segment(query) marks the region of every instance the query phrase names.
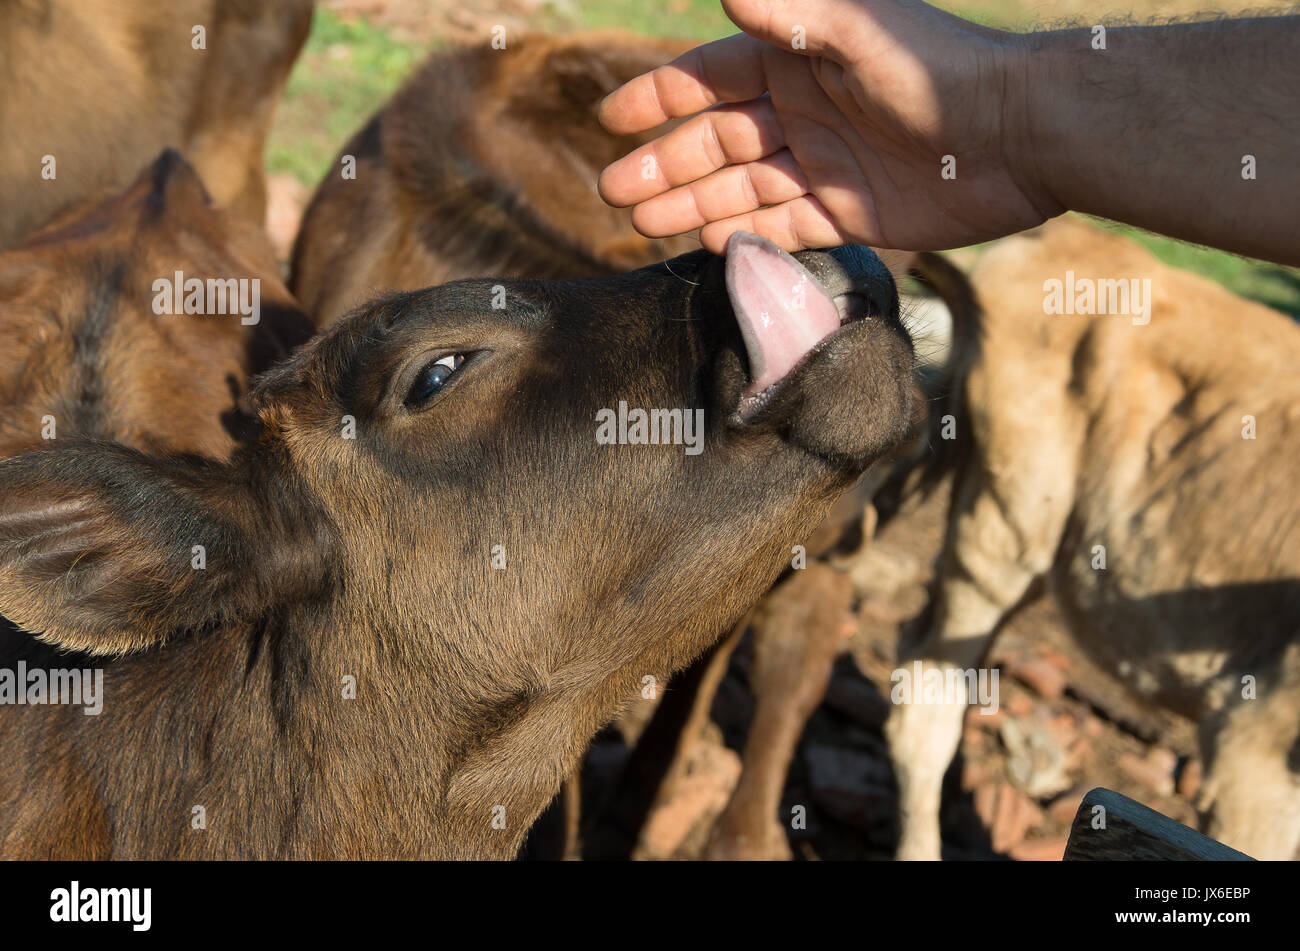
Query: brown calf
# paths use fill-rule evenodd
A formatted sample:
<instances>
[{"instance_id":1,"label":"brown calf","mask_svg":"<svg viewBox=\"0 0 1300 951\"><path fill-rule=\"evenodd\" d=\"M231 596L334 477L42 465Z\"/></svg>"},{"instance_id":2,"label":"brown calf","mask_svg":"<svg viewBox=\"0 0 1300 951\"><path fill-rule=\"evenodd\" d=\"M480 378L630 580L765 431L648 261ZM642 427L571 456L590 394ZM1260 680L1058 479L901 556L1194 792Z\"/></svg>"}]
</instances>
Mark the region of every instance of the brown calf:
<instances>
[{"instance_id":1,"label":"brown calf","mask_svg":"<svg viewBox=\"0 0 1300 951\"><path fill-rule=\"evenodd\" d=\"M309 29L314 0L119 0L111 3L80 0L14 0L0 5L0 56L6 83L0 103L0 194L6 199L0 225L0 250L20 239L62 207L108 188L122 188L166 146L181 149L195 166L218 204L260 224L265 204L263 153L272 111Z\"/></svg>"},{"instance_id":2,"label":"brown calf","mask_svg":"<svg viewBox=\"0 0 1300 951\"><path fill-rule=\"evenodd\" d=\"M110 440L150 453L192 453L225 460L233 450L240 427L239 399L249 378L304 341L312 330L283 285L266 237L258 226L213 208L194 170L176 152L166 151L123 192L86 201L67 210L15 248L0 254L0 377L0 458L74 437ZM179 273L185 281L203 282L205 306L209 282L219 281L226 310L238 311L239 288L257 292L258 314L174 314L176 299L171 290Z\"/></svg>"},{"instance_id":3,"label":"brown calf","mask_svg":"<svg viewBox=\"0 0 1300 951\"><path fill-rule=\"evenodd\" d=\"M192 167L168 150L123 193L87 201L69 209L17 247L0 254L0 396L0 457L80 439L101 439L150 453L189 453L225 460L253 421L240 406L247 379L307 339L311 327L288 296L261 228L213 208ZM242 314L162 314L156 280L174 281L178 271L184 279L258 282L257 322ZM93 855L97 819L90 789L70 787L68 801L48 808L51 823L72 822L70 854ZM17 659L30 659L51 669L68 667L0 617L0 662L12 675ZM20 825L36 803L20 798L21 772L0 801ZM0 710L7 736L19 728L19 713L7 705ZM0 685L0 701L11 704L16 698ZM59 768L76 774L75 764L61 760ZM53 751L62 741L52 735Z\"/></svg>"},{"instance_id":4,"label":"brown calf","mask_svg":"<svg viewBox=\"0 0 1300 951\"><path fill-rule=\"evenodd\" d=\"M492 274L529 278L611 274L659 260L686 246L687 240L651 241L634 232L628 209L612 209L598 197L594 180L603 166L641 144L645 137L611 137L595 119L600 99L622 82L679 54L691 44L609 32L562 37L528 36L499 51L488 45L434 56L343 150L339 162L320 186L304 218L294 254L293 290L320 322L326 323L383 289L413 289L448 280ZM674 775L669 760L693 738L687 723L702 723L712 694L707 688L699 696L675 683L643 749L634 755L617 798L623 842L596 848L625 855L653 797L665 793ZM760 721L754 743L764 744L769 724L803 722L782 681L759 691ZM829 671L836 639L796 630L782 635L789 649L804 648L803 663ZM740 787L780 785L786 769L780 755L767 754L760 768L747 765ZM870 492L859 492L821 533L861 517ZM696 665L724 665L730 652L721 647ZM356 177L344 176L348 156L356 161ZM772 838L769 817L762 828L766 840ZM891 271L906 259L890 256ZM572 852L575 831L569 828L567 846ZM576 784L568 785L565 795L575 797Z\"/></svg>"},{"instance_id":5,"label":"brown calf","mask_svg":"<svg viewBox=\"0 0 1300 951\"><path fill-rule=\"evenodd\" d=\"M606 206L594 188L602 167L641 144L647 137L609 135L596 121L599 100L622 83L673 58L690 44L615 33L587 33L570 36L525 36L499 51L489 44L435 55L346 146L306 211L294 252L291 287L306 309L324 327L382 290L410 290L465 277L583 277L613 274L654 263L698 245L683 239L649 240L632 230L630 211Z\"/></svg>"},{"instance_id":6,"label":"brown calf","mask_svg":"<svg viewBox=\"0 0 1300 951\"><path fill-rule=\"evenodd\" d=\"M355 314L272 371L255 390L262 435L230 464L150 457L114 444L74 441L0 463L0 611L40 637L22 648L30 665L106 667L103 713L33 705L0 709L0 852L9 857L510 857L598 728L638 695L643 676L665 679L708 646L764 592L831 503L864 468L903 439L921 413L891 278L865 248L787 256L753 236L738 236L725 263L701 251L624 276L584 281L466 281L382 300ZM615 440L607 416L621 406L702 412L701 448ZM45 645L85 652L74 664Z\"/></svg>"}]
</instances>

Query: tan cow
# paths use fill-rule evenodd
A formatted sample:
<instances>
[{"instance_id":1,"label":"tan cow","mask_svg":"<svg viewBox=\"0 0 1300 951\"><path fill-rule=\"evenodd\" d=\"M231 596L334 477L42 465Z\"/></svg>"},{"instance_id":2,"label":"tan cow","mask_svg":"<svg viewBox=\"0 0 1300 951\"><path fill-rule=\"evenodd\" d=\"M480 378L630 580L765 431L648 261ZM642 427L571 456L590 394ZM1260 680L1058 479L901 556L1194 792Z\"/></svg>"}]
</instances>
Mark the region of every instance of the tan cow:
<instances>
[{"instance_id":1,"label":"tan cow","mask_svg":"<svg viewBox=\"0 0 1300 951\"><path fill-rule=\"evenodd\" d=\"M952 411L959 439L947 445L960 460L934 599L923 621L924 640L900 661L922 660L926 669L970 669L980 664L998 627L1038 578L1048 580L1080 645L1126 680L1140 696L1199 721L1207 775L1202 802L1211 836L1258 858L1290 858L1300 843L1300 777L1296 773L1300 716L1300 455L1300 327L1282 314L1244 300L1200 276L1163 265L1134 242L1064 218L998 245L981 259L971 277L983 306L979 351L957 354L963 372ZM886 727L902 797L900 858L938 859L940 783L959 742L965 693L958 680L950 703L897 705Z\"/></svg>"}]
</instances>

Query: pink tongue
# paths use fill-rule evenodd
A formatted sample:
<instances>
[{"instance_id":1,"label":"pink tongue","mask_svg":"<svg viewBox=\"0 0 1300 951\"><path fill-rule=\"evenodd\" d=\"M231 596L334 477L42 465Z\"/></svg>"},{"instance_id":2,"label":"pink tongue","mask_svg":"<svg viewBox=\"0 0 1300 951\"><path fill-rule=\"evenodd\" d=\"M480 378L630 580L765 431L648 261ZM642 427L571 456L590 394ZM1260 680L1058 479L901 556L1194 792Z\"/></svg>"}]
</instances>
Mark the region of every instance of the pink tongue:
<instances>
[{"instance_id":1,"label":"pink tongue","mask_svg":"<svg viewBox=\"0 0 1300 951\"><path fill-rule=\"evenodd\" d=\"M817 344L840 328L840 314L834 302L818 282L800 263L769 240L747 232L737 232L730 237L726 251L726 281L729 295L748 354L753 381L747 393L755 395L781 379Z\"/></svg>"}]
</instances>

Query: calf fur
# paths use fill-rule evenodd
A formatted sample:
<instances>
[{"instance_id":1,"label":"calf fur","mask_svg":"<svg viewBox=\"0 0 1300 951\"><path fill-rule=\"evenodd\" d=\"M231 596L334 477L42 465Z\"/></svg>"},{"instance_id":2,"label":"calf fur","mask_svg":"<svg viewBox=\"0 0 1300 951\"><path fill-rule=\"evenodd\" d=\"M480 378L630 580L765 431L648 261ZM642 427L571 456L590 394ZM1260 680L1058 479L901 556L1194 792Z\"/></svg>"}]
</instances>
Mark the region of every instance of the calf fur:
<instances>
[{"instance_id":1,"label":"calf fur","mask_svg":"<svg viewBox=\"0 0 1300 951\"><path fill-rule=\"evenodd\" d=\"M1257 858L1293 858L1300 841L1300 524L1296 460L1300 442L1300 328L1284 315L1236 297L1207 279L1163 265L1136 243L1077 221L1063 218L988 251L971 276L984 313L978 326L958 330L956 406L958 460L947 532L932 601L919 626L924 636L905 650L899 662L965 670L980 663L998 626L1040 578L1048 581L1079 644L1128 683L1142 697L1199 721L1206 776L1201 801L1212 837ZM886 727L900 788L901 858L940 858L938 813L942 778L960 738L964 697L953 704L908 703L896 707ZM1043 303L1051 281L1066 282L1068 270L1084 280L1150 280L1150 311L1116 316L1050 316Z\"/></svg>"},{"instance_id":2,"label":"calf fur","mask_svg":"<svg viewBox=\"0 0 1300 951\"><path fill-rule=\"evenodd\" d=\"M94 718L73 707L0 707L0 853L9 857L510 858L595 731L639 694L643 676L665 679L700 653L760 597L840 492L869 464L903 440L924 412L911 378L912 354L888 271L865 249L802 253L811 308L831 299L847 320L756 401L733 305L751 315L753 286L783 287L795 273L775 248L750 237L747 251L724 262L701 251L623 276L583 281L465 281L381 300L352 315L267 375L254 390L261 435L230 462L154 457L108 442L74 441L0 462L0 610L35 636L10 655L36 665L105 667L104 711ZM633 407L700 407L706 416L704 451L692 456L679 445L603 445L596 440L596 414L622 401ZM439 360L465 358L438 388ZM194 545L206 550L206 568L193 568ZM207 828L192 826L202 806Z\"/></svg>"},{"instance_id":3,"label":"calf fur","mask_svg":"<svg viewBox=\"0 0 1300 951\"><path fill-rule=\"evenodd\" d=\"M165 146L182 150L196 167L217 203L258 224L266 211L263 152L274 106L310 27L313 0L10 0L0 5L0 54L5 86L0 101L0 187L5 213L0 219L0 250L21 239L62 207L108 189L124 188Z\"/></svg>"}]
</instances>

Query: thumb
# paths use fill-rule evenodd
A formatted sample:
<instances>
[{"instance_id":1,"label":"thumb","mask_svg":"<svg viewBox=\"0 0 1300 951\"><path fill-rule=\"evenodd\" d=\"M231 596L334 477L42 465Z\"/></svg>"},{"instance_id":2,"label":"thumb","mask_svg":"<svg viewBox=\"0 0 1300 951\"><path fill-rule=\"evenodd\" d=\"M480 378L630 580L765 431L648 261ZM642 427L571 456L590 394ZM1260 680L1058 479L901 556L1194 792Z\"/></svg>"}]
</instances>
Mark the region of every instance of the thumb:
<instances>
[{"instance_id":1,"label":"thumb","mask_svg":"<svg viewBox=\"0 0 1300 951\"><path fill-rule=\"evenodd\" d=\"M776 47L804 55L821 55L841 53L847 36L856 35L869 15L862 4L853 0L721 0L724 12L743 31Z\"/></svg>"}]
</instances>

